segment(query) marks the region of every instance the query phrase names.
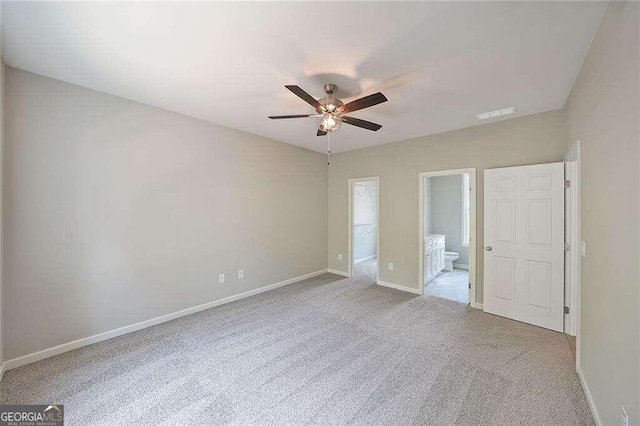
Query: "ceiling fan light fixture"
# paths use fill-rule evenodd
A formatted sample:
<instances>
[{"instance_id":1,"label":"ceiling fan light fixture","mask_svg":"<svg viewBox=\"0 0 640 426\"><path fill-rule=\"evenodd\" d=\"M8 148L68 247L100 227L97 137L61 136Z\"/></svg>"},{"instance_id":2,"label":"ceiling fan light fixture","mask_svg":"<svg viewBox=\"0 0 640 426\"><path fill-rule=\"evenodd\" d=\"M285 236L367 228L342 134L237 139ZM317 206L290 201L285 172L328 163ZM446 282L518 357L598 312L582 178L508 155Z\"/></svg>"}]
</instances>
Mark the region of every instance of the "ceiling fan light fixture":
<instances>
[{"instance_id":1,"label":"ceiling fan light fixture","mask_svg":"<svg viewBox=\"0 0 640 426\"><path fill-rule=\"evenodd\" d=\"M318 126L321 131L328 132L334 131L338 129L342 123L342 120L337 116L330 113L323 114L318 123Z\"/></svg>"}]
</instances>

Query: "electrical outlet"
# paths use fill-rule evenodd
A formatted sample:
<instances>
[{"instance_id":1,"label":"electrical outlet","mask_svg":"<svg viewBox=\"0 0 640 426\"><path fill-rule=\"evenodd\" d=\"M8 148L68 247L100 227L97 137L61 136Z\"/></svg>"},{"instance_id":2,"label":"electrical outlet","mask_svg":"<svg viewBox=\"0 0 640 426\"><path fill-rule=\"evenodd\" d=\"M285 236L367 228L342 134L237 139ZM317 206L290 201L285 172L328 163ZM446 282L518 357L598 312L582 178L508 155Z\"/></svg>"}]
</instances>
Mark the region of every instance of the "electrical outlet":
<instances>
[{"instance_id":1,"label":"electrical outlet","mask_svg":"<svg viewBox=\"0 0 640 426\"><path fill-rule=\"evenodd\" d=\"M219 274L219 281L220 285L221 283L225 283L226 279L225 274L223 273L221 274Z\"/></svg>"},{"instance_id":2,"label":"electrical outlet","mask_svg":"<svg viewBox=\"0 0 640 426\"><path fill-rule=\"evenodd\" d=\"M586 257L586 243L585 241L581 241L580 243L580 247L581 255L582 257Z\"/></svg>"},{"instance_id":3,"label":"electrical outlet","mask_svg":"<svg viewBox=\"0 0 640 426\"><path fill-rule=\"evenodd\" d=\"M338 254L338 260L341 261L343 257L342 254Z\"/></svg>"},{"instance_id":4,"label":"electrical outlet","mask_svg":"<svg viewBox=\"0 0 640 426\"><path fill-rule=\"evenodd\" d=\"M238 271L237 275L238 279L243 279L244 277L244 270L242 269L243 270L238 270Z\"/></svg>"},{"instance_id":5,"label":"electrical outlet","mask_svg":"<svg viewBox=\"0 0 640 426\"><path fill-rule=\"evenodd\" d=\"M629 426L629 420L628 415L623 405L621 405L622 417L622 426Z\"/></svg>"},{"instance_id":6,"label":"electrical outlet","mask_svg":"<svg viewBox=\"0 0 640 426\"><path fill-rule=\"evenodd\" d=\"M390 270L394 270L394 266L393 262L389 262L388 265L388 269Z\"/></svg>"}]
</instances>

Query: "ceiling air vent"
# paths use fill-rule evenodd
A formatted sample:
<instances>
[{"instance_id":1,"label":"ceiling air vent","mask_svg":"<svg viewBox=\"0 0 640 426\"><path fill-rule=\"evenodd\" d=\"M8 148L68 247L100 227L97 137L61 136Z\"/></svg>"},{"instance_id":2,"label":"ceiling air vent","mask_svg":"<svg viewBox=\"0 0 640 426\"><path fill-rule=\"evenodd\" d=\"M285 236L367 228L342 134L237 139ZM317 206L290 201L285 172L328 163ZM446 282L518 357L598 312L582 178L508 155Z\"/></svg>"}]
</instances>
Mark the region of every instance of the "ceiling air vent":
<instances>
[{"instance_id":1,"label":"ceiling air vent","mask_svg":"<svg viewBox=\"0 0 640 426\"><path fill-rule=\"evenodd\" d=\"M504 108L488 112L481 113L476 115L477 119L481 120L498 117L515 113L515 107L506 107L508 108Z\"/></svg>"}]
</instances>

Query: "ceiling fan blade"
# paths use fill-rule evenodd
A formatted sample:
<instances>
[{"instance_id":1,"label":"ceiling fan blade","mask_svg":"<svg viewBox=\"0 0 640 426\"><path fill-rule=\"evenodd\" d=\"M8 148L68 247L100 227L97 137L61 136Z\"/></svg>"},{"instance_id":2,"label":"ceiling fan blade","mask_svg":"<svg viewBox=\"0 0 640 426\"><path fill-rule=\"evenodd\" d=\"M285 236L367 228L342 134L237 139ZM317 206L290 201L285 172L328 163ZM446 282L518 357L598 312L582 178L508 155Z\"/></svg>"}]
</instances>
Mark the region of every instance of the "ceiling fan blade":
<instances>
[{"instance_id":1,"label":"ceiling fan blade","mask_svg":"<svg viewBox=\"0 0 640 426\"><path fill-rule=\"evenodd\" d=\"M324 136L328 133L321 130L318 130L317 132L317 136Z\"/></svg>"},{"instance_id":2,"label":"ceiling fan blade","mask_svg":"<svg viewBox=\"0 0 640 426\"><path fill-rule=\"evenodd\" d=\"M300 118L305 118L314 117L315 115L316 114L309 115L311 114L304 114L302 115L291 115L273 116L269 116L270 119L281 119Z\"/></svg>"},{"instance_id":3,"label":"ceiling fan blade","mask_svg":"<svg viewBox=\"0 0 640 426\"><path fill-rule=\"evenodd\" d=\"M380 92L374 94L355 100L343 106L341 110L340 109L341 113L346 113L370 107L387 101L388 99Z\"/></svg>"},{"instance_id":4,"label":"ceiling fan blade","mask_svg":"<svg viewBox=\"0 0 640 426\"><path fill-rule=\"evenodd\" d=\"M346 116L342 116L341 118L343 122L352 125L366 129L376 131L383 127L378 124L364 120Z\"/></svg>"},{"instance_id":5,"label":"ceiling fan blade","mask_svg":"<svg viewBox=\"0 0 640 426\"><path fill-rule=\"evenodd\" d=\"M314 98L297 85L286 85L285 87L302 99L309 104L315 108L318 108L321 104Z\"/></svg>"}]
</instances>

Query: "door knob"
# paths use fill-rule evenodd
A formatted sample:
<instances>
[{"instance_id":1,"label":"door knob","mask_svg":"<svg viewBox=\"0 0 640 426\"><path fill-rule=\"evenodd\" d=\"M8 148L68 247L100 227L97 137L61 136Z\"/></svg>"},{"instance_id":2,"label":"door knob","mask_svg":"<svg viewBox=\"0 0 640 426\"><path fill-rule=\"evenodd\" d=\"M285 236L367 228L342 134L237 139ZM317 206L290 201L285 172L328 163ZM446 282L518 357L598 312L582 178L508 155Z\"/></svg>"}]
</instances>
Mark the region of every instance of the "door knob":
<instances>
[{"instance_id":1,"label":"door knob","mask_svg":"<svg viewBox=\"0 0 640 426\"><path fill-rule=\"evenodd\" d=\"M492 251L492 247L488 246L487 248L486 246L486 251Z\"/></svg>"}]
</instances>

